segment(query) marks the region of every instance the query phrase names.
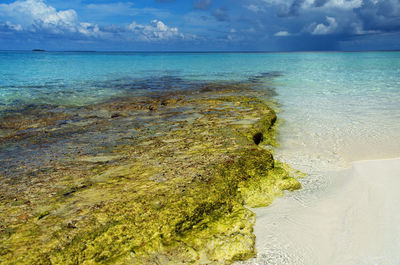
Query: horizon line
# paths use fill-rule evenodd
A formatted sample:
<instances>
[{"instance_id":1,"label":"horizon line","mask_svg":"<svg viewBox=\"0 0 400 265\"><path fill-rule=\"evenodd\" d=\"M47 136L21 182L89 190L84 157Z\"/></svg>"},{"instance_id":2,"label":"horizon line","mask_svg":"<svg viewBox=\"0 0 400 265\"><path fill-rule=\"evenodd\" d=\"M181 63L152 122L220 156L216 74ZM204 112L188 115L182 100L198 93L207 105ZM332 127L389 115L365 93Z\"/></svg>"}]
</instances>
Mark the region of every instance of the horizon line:
<instances>
[{"instance_id":1,"label":"horizon line","mask_svg":"<svg viewBox=\"0 0 400 265\"><path fill-rule=\"evenodd\" d=\"M175 50L167 51L169 50L163 51L158 50L152 51L147 51L139 50L137 51L133 50L129 51L107 50L56 50L34 49L29 50L23 49L19 50L7 49L0 49L0 52L35 52L33 53L57 52L74 53L72 52L81 53L86 53L84 52L91 53L124 53L340 53L363 52L399 52L400 49L379 49L373 50L375 49L361 50L301 50L279 51L248 51L244 50L226 51L214 51L216 50L204 51L195 50L193 51Z\"/></svg>"}]
</instances>

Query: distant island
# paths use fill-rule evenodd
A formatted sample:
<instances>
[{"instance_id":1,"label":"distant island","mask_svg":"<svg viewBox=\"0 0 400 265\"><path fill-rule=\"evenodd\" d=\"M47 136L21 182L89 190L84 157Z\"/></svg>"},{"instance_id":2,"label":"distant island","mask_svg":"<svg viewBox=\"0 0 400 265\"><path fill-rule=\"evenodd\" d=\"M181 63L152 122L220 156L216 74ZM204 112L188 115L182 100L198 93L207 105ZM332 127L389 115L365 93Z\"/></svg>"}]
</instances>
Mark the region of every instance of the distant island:
<instances>
[{"instance_id":1,"label":"distant island","mask_svg":"<svg viewBox=\"0 0 400 265\"><path fill-rule=\"evenodd\" d=\"M45 50L43 49L32 49L33 52L45 52Z\"/></svg>"}]
</instances>

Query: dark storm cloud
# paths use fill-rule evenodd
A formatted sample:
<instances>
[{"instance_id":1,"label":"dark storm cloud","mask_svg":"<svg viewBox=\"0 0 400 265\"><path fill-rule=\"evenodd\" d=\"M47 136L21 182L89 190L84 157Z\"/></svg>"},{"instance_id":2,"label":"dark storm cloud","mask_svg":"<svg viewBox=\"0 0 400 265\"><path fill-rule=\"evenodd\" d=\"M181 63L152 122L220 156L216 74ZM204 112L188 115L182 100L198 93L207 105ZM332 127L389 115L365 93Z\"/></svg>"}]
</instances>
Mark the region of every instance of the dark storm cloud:
<instances>
[{"instance_id":1,"label":"dark storm cloud","mask_svg":"<svg viewBox=\"0 0 400 265\"><path fill-rule=\"evenodd\" d=\"M345 0L341 1L333 0L316 0L312 1L298 0L287 1L257 0L251 1L251 9L260 13L264 16L271 13L277 15L277 19L271 22L277 24L286 24L286 29L283 31L300 34L312 33L317 26L322 30L325 26L327 17L332 17L335 21L335 30L326 31L326 34L342 34L336 36L339 38L350 35L359 36L365 34L372 34L390 32L400 32L400 0L364 0L360 1L352 0ZM299 31L299 25L304 29ZM271 23L270 17L268 23Z\"/></svg>"},{"instance_id":2,"label":"dark storm cloud","mask_svg":"<svg viewBox=\"0 0 400 265\"><path fill-rule=\"evenodd\" d=\"M358 16L362 22L365 30L372 30L388 32L394 32L400 31L400 0L390 1L391 0L375 2L370 0L364 0L362 7L355 10L355 12Z\"/></svg>"},{"instance_id":3,"label":"dark storm cloud","mask_svg":"<svg viewBox=\"0 0 400 265\"><path fill-rule=\"evenodd\" d=\"M313 5L316 7L321 7L325 5L329 0L315 0Z\"/></svg>"},{"instance_id":4,"label":"dark storm cloud","mask_svg":"<svg viewBox=\"0 0 400 265\"><path fill-rule=\"evenodd\" d=\"M288 7L290 8L283 7L279 10L278 15L280 17L284 17L297 16L299 15L299 11L305 1L306 0L296 0Z\"/></svg>"},{"instance_id":5,"label":"dark storm cloud","mask_svg":"<svg viewBox=\"0 0 400 265\"><path fill-rule=\"evenodd\" d=\"M278 42L280 47L285 50L294 51L331 51L340 49L339 42L337 42L337 38L342 36L324 35L317 36L311 35L304 35L300 36L297 36L281 38Z\"/></svg>"}]
</instances>

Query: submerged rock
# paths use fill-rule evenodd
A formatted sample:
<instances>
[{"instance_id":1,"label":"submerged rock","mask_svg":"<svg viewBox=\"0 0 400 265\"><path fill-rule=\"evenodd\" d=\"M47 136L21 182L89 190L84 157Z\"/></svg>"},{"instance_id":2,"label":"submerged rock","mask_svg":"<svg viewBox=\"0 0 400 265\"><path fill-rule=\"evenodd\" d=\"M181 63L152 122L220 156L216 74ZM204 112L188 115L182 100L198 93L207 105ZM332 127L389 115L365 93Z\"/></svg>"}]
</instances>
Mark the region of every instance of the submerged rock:
<instances>
[{"instance_id":1,"label":"submerged rock","mask_svg":"<svg viewBox=\"0 0 400 265\"><path fill-rule=\"evenodd\" d=\"M91 123L71 120L62 127L52 127L60 119L67 119L66 115L52 116L42 114L46 122L37 121L40 127L14 139L16 145L24 144L33 151L41 143L40 150L55 155L51 163L47 159L39 160L31 166L32 161L25 161L24 171L12 166L10 172L20 172L21 178L13 182L8 178L0 178L1 195L0 210L0 264L7 264L203 264L227 264L252 257L256 254L253 230L255 215L244 206L256 207L268 205L285 190L294 190L300 188L300 184L293 176L287 166L275 161L271 152L257 145L273 143L273 126L276 120L276 113L260 99L262 91L252 90L249 85L230 83L224 84L213 83L201 86L202 91L188 92L161 93L158 100L154 95L119 99L79 109L79 117L88 117ZM37 163L49 170L35 172L35 178L27 173ZM18 201L31 203L15 203L15 193L19 196ZM22 123L25 129L33 126ZM150 111L148 106L158 106ZM97 112L108 115L93 115Z\"/></svg>"}]
</instances>

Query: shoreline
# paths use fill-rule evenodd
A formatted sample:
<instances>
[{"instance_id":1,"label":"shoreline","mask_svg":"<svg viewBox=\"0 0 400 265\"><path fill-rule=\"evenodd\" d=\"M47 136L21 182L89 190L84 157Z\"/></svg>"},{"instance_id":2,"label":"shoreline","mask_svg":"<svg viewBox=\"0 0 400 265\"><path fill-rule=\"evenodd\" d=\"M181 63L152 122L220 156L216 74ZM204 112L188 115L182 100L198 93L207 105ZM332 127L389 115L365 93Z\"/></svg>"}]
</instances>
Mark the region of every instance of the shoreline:
<instances>
[{"instance_id":1,"label":"shoreline","mask_svg":"<svg viewBox=\"0 0 400 265\"><path fill-rule=\"evenodd\" d=\"M255 209L257 218L255 230L258 253L257 258L239 264L295 264L299 265L320 264L355 264L396 264L400 259L400 255L397 251L400 247L400 229L396 228L400 220L400 215L397 210L400 203L400 195L397 191L400 184L400 157L391 159L365 160L352 162L350 168L322 173L331 179L326 190L313 191L307 194L307 187L303 185L304 189L297 192L306 194L298 196L287 196L277 199L273 205L267 208Z\"/></svg>"}]
</instances>

